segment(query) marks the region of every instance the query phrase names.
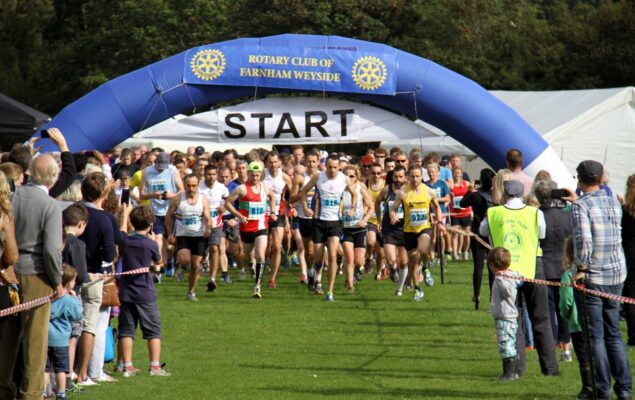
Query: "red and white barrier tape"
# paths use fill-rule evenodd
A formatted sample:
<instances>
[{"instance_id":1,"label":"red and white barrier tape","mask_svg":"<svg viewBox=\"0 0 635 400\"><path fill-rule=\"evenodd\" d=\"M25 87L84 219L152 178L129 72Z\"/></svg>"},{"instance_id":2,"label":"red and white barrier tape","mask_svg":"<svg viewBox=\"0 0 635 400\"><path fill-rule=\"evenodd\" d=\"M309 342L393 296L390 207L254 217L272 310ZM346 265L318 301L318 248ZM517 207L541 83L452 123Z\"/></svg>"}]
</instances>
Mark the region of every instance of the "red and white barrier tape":
<instances>
[{"instance_id":1,"label":"red and white barrier tape","mask_svg":"<svg viewBox=\"0 0 635 400\"><path fill-rule=\"evenodd\" d=\"M54 295L50 295L36 299L14 306L4 309L0 310L0 317L3 317L25 311L50 302ZM124 272L104 275L94 282L110 277L118 276L131 275L145 273L149 272L149 267L144 267Z\"/></svg>"}]
</instances>

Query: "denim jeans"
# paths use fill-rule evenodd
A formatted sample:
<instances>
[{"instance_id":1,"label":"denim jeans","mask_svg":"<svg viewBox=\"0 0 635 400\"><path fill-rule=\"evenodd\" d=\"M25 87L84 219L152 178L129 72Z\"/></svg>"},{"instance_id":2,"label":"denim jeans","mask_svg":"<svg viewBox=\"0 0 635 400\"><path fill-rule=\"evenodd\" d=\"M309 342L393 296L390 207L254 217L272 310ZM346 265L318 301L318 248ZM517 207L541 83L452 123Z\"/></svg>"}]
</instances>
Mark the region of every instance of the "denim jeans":
<instances>
[{"instance_id":1,"label":"denim jeans","mask_svg":"<svg viewBox=\"0 0 635 400\"><path fill-rule=\"evenodd\" d=\"M582 293L576 291L575 298L578 309L584 320L588 321L591 340L592 353L595 367L595 379L598 396L602 397L611 396L611 375L615 380L614 391L619 396L627 396L632 394L632 378L629 364L620 330L619 302L590 295L586 295L586 307L584 306ZM586 281L585 286L590 289L606 293L621 295L623 285L595 285Z\"/></svg>"}]
</instances>

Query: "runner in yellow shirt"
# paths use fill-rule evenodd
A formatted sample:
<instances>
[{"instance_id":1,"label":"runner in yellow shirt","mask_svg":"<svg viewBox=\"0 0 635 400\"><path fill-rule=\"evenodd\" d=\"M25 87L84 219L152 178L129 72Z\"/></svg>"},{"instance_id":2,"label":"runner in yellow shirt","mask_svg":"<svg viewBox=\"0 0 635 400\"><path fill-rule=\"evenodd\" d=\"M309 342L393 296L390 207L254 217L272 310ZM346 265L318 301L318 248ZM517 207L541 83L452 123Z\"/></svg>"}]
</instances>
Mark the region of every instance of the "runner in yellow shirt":
<instances>
[{"instance_id":1,"label":"runner in yellow shirt","mask_svg":"<svg viewBox=\"0 0 635 400\"><path fill-rule=\"evenodd\" d=\"M441 219L442 214L435 191L427 187L422 181L421 167L413 166L408 169L409 182L404 189L397 191L395 201L392 206L390 212L391 224L398 222L397 210L403 203L404 217L404 247L408 253L409 275L410 281L415 288L415 301L421 301L424 294L418 282L420 264L427 265L431 239L432 225L430 218L430 206L434 207L434 213L437 217L435 223L441 233L445 232L445 228Z\"/></svg>"}]
</instances>

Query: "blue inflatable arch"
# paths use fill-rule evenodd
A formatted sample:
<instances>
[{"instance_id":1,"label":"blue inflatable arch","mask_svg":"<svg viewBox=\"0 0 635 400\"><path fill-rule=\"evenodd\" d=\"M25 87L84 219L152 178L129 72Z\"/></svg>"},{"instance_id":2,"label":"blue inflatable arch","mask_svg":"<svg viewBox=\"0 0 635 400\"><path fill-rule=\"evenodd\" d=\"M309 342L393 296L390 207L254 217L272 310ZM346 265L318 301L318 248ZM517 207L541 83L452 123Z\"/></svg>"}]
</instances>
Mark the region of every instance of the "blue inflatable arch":
<instances>
[{"instance_id":1,"label":"blue inflatable arch","mask_svg":"<svg viewBox=\"0 0 635 400\"><path fill-rule=\"evenodd\" d=\"M473 151L496 169L505 166L504 154L509 148L517 148L523 151L526 167L530 164L535 172L546 165L553 171L554 167L566 175L563 165L545 141L514 111L474 82L429 60L380 44L334 36L288 34L261 38L243 38L191 49L111 80L66 107L46 125L61 128L72 151L95 148L103 151L123 141L138 131L181 113L204 108L217 103L250 96L295 92L324 92L371 103L427 122L441 129Z\"/></svg>"}]
</instances>

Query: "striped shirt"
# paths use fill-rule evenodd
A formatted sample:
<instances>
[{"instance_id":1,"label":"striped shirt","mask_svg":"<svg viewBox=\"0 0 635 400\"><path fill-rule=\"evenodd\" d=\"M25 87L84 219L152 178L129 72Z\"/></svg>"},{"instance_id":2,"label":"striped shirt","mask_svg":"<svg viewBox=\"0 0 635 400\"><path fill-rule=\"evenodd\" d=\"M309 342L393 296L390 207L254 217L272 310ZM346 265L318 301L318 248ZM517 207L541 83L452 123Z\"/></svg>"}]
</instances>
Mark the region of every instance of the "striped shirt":
<instances>
[{"instance_id":1,"label":"striped shirt","mask_svg":"<svg viewBox=\"0 0 635 400\"><path fill-rule=\"evenodd\" d=\"M622 244L621 229L622 209L617 199L608 195L604 190L598 190L593 192L585 193L571 207L574 226L574 242L575 264L587 267L586 280L596 285L618 285L624 283L626 276L626 267Z\"/></svg>"}]
</instances>

